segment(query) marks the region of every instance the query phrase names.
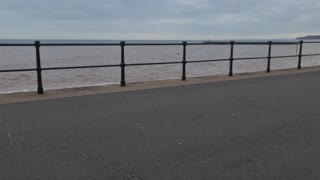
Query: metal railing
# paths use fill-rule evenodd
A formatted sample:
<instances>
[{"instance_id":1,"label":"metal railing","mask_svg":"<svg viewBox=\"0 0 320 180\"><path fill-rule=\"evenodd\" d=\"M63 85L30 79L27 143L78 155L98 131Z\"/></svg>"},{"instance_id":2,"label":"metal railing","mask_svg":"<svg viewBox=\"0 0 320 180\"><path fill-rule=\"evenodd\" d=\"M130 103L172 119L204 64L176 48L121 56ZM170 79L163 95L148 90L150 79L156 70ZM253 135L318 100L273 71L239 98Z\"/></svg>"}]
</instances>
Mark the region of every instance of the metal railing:
<instances>
[{"instance_id":1,"label":"metal railing","mask_svg":"<svg viewBox=\"0 0 320 180\"><path fill-rule=\"evenodd\" d=\"M157 65L182 64L182 75L181 79L184 81L187 79L186 74L186 65L190 63L212 62L225 61L229 61L229 76L233 76L233 62L243 60L250 60L267 59L267 65L266 72L271 72L271 60L277 58L287 58L298 57L298 63L297 68L300 69L302 68L301 64L303 56L316 56L320 55L320 54L302 54L303 44L306 43L320 43L320 41L311 41L305 42L301 41L297 42L274 42L270 41L266 42L237 42L233 41L227 42L219 42L197 43L189 43L185 41L181 43L126 43L123 41L119 43L40 43L40 41L35 41L34 43L28 44L1 44L0 42L0 46L31 46L35 47L36 53L36 68L20 69L14 69L0 70L0 73L14 72L18 72L37 71L37 90L38 94L43 94L44 90L42 81L42 71L58 70L75 69L97 68L114 67L121 67L121 77L120 86L126 86L126 75L125 71L126 67L134 66ZM42 67L41 64L40 47L47 47L49 46L120 46L121 50L121 60L120 64L104 65L78 66L52 67ZM161 62L145 63L137 63L125 64L125 46L182 46L183 52L182 61ZM230 45L230 57L223 59L190 60L188 61L186 56L187 50L187 46L196 46L198 45ZM268 45L268 56L264 57L254 57L238 58L234 57L234 45ZM299 55L276 56L272 56L272 45L299 45Z\"/></svg>"}]
</instances>

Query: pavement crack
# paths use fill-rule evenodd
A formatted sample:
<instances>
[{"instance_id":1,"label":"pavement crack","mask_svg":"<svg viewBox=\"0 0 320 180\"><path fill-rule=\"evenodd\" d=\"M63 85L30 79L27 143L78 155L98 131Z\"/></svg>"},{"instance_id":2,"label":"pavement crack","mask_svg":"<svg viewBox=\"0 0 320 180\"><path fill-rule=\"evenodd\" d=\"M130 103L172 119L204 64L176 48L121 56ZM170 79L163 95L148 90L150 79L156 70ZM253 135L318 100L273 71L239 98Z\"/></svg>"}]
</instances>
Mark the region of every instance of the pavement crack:
<instances>
[{"instance_id":1,"label":"pavement crack","mask_svg":"<svg viewBox=\"0 0 320 180\"><path fill-rule=\"evenodd\" d=\"M80 150L76 149L69 148L70 149L69 150L78 152L80 155L86 159L90 159L94 160L99 161L107 166L111 168L110 171L117 172L122 174L132 179L137 180L143 180L143 179L132 174L123 170L119 167L115 165L108 161L99 159L100 158L97 158L92 155L86 153ZM65 148L65 149L69 149L67 148Z\"/></svg>"},{"instance_id":2,"label":"pavement crack","mask_svg":"<svg viewBox=\"0 0 320 180\"><path fill-rule=\"evenodd\" d=\"M11 144L21 144L14 141L14 140L11 126L3 120L3 117L1 113L0 114L0 122L7 130L7 136L8 140L10 143Z\"/></svg>"},{"instance_id":3,"label":"pavement crack","mask_svg":"<svg viewBox=\"0 0 320 180\"><path fill-rule=\"evenodd\" d=\"M9 124L6 124L8 131L8 132L7 136L11 144L15 143L14 142L14 140L12 136L12 129Z\"/></svg>"},{"instance_id":4,"label":"pavement crack","mask_svg":"<svg viewBox=\"0 0 320 180\"><path fill-rule=\"evenodd\" d=\"M135 176L127 172L122 170L118 167L109 162L104 160L103 163L112 168L112 170L123 174L127 176L132 179L138 180L142 180L144 179Z\"/></svg>"},{"instance_id":5,"label":"pavement crack","mask_svg":"<svg viewBox=\"0 0 320 180\"><path fill-rule=\"evenodd\" d=\"M236 162L235 163L223 168L223 169L218 172L221 173L231 170L241 168L248 165L248 164L255 163L255 160L247 158L244 160L243 160Z\"/></svg>"}]
</instances>

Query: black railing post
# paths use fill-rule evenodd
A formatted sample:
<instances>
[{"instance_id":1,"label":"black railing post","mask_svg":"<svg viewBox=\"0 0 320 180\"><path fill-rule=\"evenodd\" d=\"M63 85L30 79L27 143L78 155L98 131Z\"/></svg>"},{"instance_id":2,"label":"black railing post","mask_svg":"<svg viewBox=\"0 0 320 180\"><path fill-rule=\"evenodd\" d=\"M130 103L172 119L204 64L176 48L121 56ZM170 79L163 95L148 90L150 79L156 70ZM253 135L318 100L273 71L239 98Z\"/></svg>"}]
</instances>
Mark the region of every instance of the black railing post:
<instances>
[{"instance_id":1,"label":"black railing post","mask_svg":"<svg viewBox=\"0 0 320 180\"><path fill-rule=\"evenodd\" d=\"M271 67L270 69L271 64L271 60L272 46L272 41L269 41L268 44L269 44L268 55L267 71L267 73L270 73L271 71Z\"/></svg>"},{"instance_id":2,"label":"black railing post","mask_svg":"<svg viewBox=\"0 0 320 180\"><path fill-rule=\"evenodd\" d=\"M300 71L301 67L302 55L303 45L303 41L301 41L299 42L300 46L299 55L298 67L297 67Z\"/></svg>"},{"instance_id":3,"label":"black railing post","mask_svg":"<svg viewBox=\"0 0 320 180\"><path fill-rule=\"evenodd\" d=\"M35 41L36 55L36 63L37 79L38 85L37 90L38 94L43 94L44 92L42 82L42 70L41 65L40 48L40 41Z\"/></svg>"},{"instance_id":4,"label":"black railing post","mask_svg":"<svg viewBox=\"0 0 320 180\"><path fill-rule=\"evenodd\" d=\"M121 65L120 63L121 71L121 86L126 86L125 75L125 66L126 68L125 59L125 52L124 54L125 42L123 41L120 42L121 50Z\"/></svg>"},{"instance_id":5,"label":"black railing post","mask_svg":"<svg viewBox=\"0 0 320 180\"><path fill-rule=\"evenodd\" d=\"M186 81L186 63L187 65L186 56L186 52L187 42L185 41L181 44L183 44L183 54L182 69L182 81Z\"/></svg>"},{"instance_id":6,"label":"black railing post","mask_svg":"<svg viewBox=\"0 0 320 180\"><path fill-rule=\"evenodd\" d=\"M234 41L231 41L230 43L231 47L230 54L230 65L229 72L229 76L233 76L233 64L234 56L233 58L234 50Z\"/></svg>"}]
</instances>

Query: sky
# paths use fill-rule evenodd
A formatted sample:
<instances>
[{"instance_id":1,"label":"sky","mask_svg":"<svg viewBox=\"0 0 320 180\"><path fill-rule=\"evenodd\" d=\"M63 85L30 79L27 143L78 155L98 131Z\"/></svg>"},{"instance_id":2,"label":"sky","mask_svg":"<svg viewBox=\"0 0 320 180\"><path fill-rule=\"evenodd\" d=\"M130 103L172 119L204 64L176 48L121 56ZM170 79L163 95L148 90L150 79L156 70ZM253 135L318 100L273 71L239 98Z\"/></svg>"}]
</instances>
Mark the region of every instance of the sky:
<instances>
[{"instance_id":1,"label":"sky","mask_svg":"<svg viewBox=\"0 0 320 180\"><path fill-rule=\"evenodd\" d=\"M299 36L320 34L320 0L315 0L0 0L0 39L113 39L117 40L144 39L172 40L215 39L263 39L294 38Z\"/></svg>"}]
</instances>

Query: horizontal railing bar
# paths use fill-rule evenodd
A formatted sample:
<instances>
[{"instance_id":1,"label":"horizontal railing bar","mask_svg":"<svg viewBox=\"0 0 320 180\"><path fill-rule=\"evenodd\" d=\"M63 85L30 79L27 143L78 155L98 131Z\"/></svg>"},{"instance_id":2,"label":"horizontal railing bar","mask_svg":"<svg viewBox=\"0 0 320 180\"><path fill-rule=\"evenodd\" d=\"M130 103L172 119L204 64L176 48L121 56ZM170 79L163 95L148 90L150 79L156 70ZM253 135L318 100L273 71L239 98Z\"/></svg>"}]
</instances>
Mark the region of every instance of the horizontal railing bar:
<instances>
[{"instance_id":1,"label":"horizontal railing bar","mask_svg":"<svg viewBox=\"0 0 320 180\"><path fill-rule=\"evenodd\" d=\"M177 46L182 45L182 43L126 43L126 46Z\"/></svg>"},{"instance_id":2,"label":"horizontal railing bar","mask_svg":"<svg viewBox=\"0 0 320 180\"><path fill-rule=\"evenodd\" d=\"M269 57L248 57L246 58L234 58L234 60L257 60L262 59L266 59Z\"/></svg>"},{"instance_id":3,"label":"horizontal railing bar","mask_svg":"<svg viewBox=\"0 0 320 180\"><path fill-rule=\"evenodd\" d=\"M118 43L114 43L110 44L106 43L102 44L102 43L93 44L85 43L66 43L62 44L50 43L44 43L40 45L43 46L119 46L122 44ZM182 45L182 43L127 43L124 45L129 46L175 46Z\"/></svg>"},{"instance_id":4,"label":"horizontal railing bar","mask_svg":"<svg viewBox=\"0 0 320 180\"><path fill-rule=\"evenodd\" d=\"M241 45L268 45L268 42L234 42L234 44Z\"/></svg>"},{"instance_id":5,"label":"horizontal railing bar","mask_svg":"<svg viewBox=\"0 0 320 180\"><path fill-rule=\"evenodd\" d=\"M77 66L61 67L52 67L42 68L42 70L57 70L72 69L79 69L94 68L98 68L113 67L118 67L121 65L94 65L90 66Z\"/></svg>"},{"instance_id":6,"label":"horizontal railing bar","mask_svg":"<svg viewBox=\"0 0 320 180\"><path fill-rule=\"evenodd\" d=\"M0 70L0 73L13 72L21 72L32 71L36 71L36 69L34 68L30 69L12 69L4 70Z\"/></svg>"},{"instance_id":7,"label":"horizontal railing bar","mask_svg":"<svg viewBox=\"0 0 320 180\"><path fill-rule=\"evenodd\" d=\"M320 54L304 54L306 55L301 55L304 56L320 56Z\"/></svg>"},{"instance_id":8,"label":"horizontal railing bar","mask_svg":"<svg viewBox=\"0 0 320 180\"><path fill-rule=\"evenodd\" d=\"M287 56L274 56L270 57L274 59L275 58L286 58L295 57L299 57L299 55L291 55Z\"/></svg>"},{"instance_id":9,"label":"horizontal railing bar","mask_svg":"<svg viewBox=\"0 0 320 180\"><path fill-rule=\"evenodd\" d=\"M230 45L230 42L216 42L212 41L214 42L202 43L188 43L188 45ZM239 45L269 45L269 42L234 42L234 44ZM272 42L273 45L294 45L299 44L299 42Z\"/></svg>"},{"instance_id":10,"label":"horizontal railing bar","mask_svg":"<svg viewBox=\"0 0 320 180\"><path fill-rule=\"evenodd\" d=\"M152 65L158 65L173 64L179 64L183 63L180 61L178 62L165 62L151 63L140 63L126 64L126 66L137 66Z\"/></svg>"},{"instance_id":11,"label":"horizontal railing bar","mask_svg":"<svg viewBox=\"0 0 320 180\"><path fill-rule=\"evenodd\" d=\"M315 44L320 43L320 41L304 41L303 43L311 44Z\"/></svg>"},{"instance_id":12,"label":"horizontal railing bar","mask_svg":"<svg viewBox=\"0 0 320 180\"><path fill-rule=\"evenodd\" d=\"M41 43L40 46L120 46L120 43ZM126 43L126 46L175 46L182 45L182 43ZM212 42L205 43L207 42L197 43L188 43L188 46L191 45L230 45L230 42L226 42L212 41ZM269 42L242 42L238 41L237 43L235 40L234 44L239 45L268 45ZM34 44L18 43L11 44L9 43L0 43L0 46L34 46ZM271 43L273 44L271 45L295 45L300 43L298 42L284 42L276 41ZM306 41L303 43L320 43L320 41Z\"/></svg>"},{"instance_id":13,"label":"horizontal railing bar","mask_svg":"<svg viewBox=\"0 0 320 180\"><path fill-rule=\"evenodd\" d=\"M187 61L187 63L193 63L208 62L215 62L224 61L228 61L231 59L215 59L211 60L197 60Z\"/></svg>"},{"instance_id":14,"label":"horizontal railing bar","mask_svg":"<svg viewBox=\"0 0 320 180\"><path fill-rule=\"evenodd\" d=\"M120 46L120 43L109 43L111 44L107 43L60 43L62 44L54 43L41 43L41 46Z\"/></svg>"},{"instance_id":15,"label":"horizontal railing bar","mask_svg":"<svg viewBox=\"0 0 320 180\"><path fill-rule=\"evenodd\" d=\"M9 44L1 43L0 46L34 46L34 44L11 44L7 43Z\"/></svg>"},{"instance_id":16,"label":"horizontal railing bar","mask_svg":"<svg viewBox=\"0 0 320 180\"><path fill-rule=\"evenodd\" d=\"M206 62L222 61L229 61L229 59L214 59L210 60L198 60L188 61L188 63ZM253 60L257 59L255 60L262 59L266 59L269 57L248 57L246 58L234 58L234 60ZM270 58L283 58L298 57L298 55L292 55L288 56L273 56ZM315 56L320 55L320 54L311 54L307 55L302 55L305 56Z\"/></svg>"},{"instance_id":17,"label":"horizontal railing bar","mask_svg":"<svg viewBox=\"0 0 320 180\"><path fill-rule=\"evenodd\" d=\"M91 66L79 66L59 67L52 67L42 68L42 70L55 70L72 69L76 69L95 68L114 67L118 67L121 65L93 65ZM137 66L152 65L171 64L179 64L182 62L159 62L157 63L140 63L126 64L126 66ZM36 69L35 68L32 68L28 69L16 69L0 70L0 73L13 72L21 72L32 71L36 71ZM225 61L229 61L229 59L212 59L210 60L194 60L186 62L188 63L195 63L206 62ZM266 59L269 57L248 57L244 58L234 58L234 60L243 60ZM298 55L291 55L289 56L274 56L270 58L283 58L298 57ZM320 56L320 54L304 54L306 55L301 55L304 56Z\"/></svg>"},{"instance_id":18,"label":"horizontal railing bar","mask_svg":"<svg viewBox=\"0 0 320 180\"><path fill-rule=\"evenodd\" d=\"M272 45L297 45L300 43L298 42L272 42Z\"/></svg>"},{"instance_id":19,"label":"horizontal railing bar","mask_svg":"<svg viewBox=\"0 0 320 180\"><path fill-rule=\"evenodd\" d=\"M189 43L187 44L192 46L193 45L205 45L203 46L208 45L230 45L230 42L211 42L209 43Z\"/></svg>"}]
</instances>

